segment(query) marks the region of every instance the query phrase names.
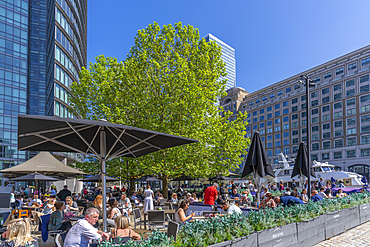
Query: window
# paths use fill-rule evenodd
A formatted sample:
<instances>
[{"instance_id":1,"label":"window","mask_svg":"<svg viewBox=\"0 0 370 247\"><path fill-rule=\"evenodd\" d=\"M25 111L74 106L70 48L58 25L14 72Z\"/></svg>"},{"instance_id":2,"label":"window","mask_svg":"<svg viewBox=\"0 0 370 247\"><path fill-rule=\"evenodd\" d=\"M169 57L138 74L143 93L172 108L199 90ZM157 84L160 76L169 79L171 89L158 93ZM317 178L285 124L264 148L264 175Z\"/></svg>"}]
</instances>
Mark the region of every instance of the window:
<instances>
[{"instance_id":1,"label":"window","mask_svg":"<svg viewBox=\"0 0 370 247\"><path fill-rule=\"evenodd\" d=\"M298 151L299 146L298 148L298 146L294 146L292 149L293 154L294 153L297 153Z\"/></svg>"},{"instance_id":2,"label":"window","mask_svg":"<svg viewBox=\"0 0 370 247\"><path fill-rule=\"evenodd\" d=\"M341 109L342 107L342 102L339 102L334 104L334 109Z\"/></svg>"},{"instance_id":3,"label":"window","mask_svg":"<svg viewBox=\"0 0 370 247\"><path fill-rule=\"evenodd\" d=\"M264 109L260 109L259 113L262 114L264 113Z\"/></svg>"},{"instance_id":4,"label":"window","mask_svg":"<svg viewBox=\"0 0 370 247\"><path fill-rule=\"evenodd\" d=\"M347 141L347 146L352 146L357 145L356 138L357 137L351 137L353 138L348 138Z\"/></svg>"},{"instance_id":5,"label":"window","mask_svg":"<svg viewBox=\"0 0 370 247\"><path fill-rule=\"evenodd\" d=\"M322 98L322 103L325 104L323 103L328 103L330 99L329 100L329 96Z\"/></svg>"},{"instance_id":6,"label":"window","mask_svg":"<svg viewBox=\"0 0 370 247\"><path fill-rule=\"evenodd\" d=\"M285 101L284 103L283 101L283 107L285 107L289 105L289 101Z\"/></svg>"},{"instance_id":7,"label":"window","mask_svg":"<svg viewBox=\"0 0 370 247\"><path fill-rule=\"evenodd\" d=\"M361 144L370 144L370 136L362 136L361 139Z\"/></svg>"},{"instance_id":8,"label":"window","mask_svg":"<svg viewBox=\"0 0 370 247\"><path fill-rule=\"evenodd\" d=\"M369 101L370 97L370 95L365 95L360 97L360 101L361 103Z\"/></svg>"},{"instance_id":9,"label":"window","mask_svg":"<svg viewBox=\"0 0 370 247\"><path fill-rule=\"evenodd\" d=\"M319 97L318 96L318 91L314 92L311 93L311 98Z\"/></svg>"},{"instance_id":10,"label":"window","mask_svg":"<svg viewBox=\"0 0 370 247\"><path fill-rule=\"evenodd\" d=\"M272 118L272 114L271 113L266 115L268 116L265 118L270 119Z\"/></svg>"},{"instance_id":11,"label":"window","mask_svg":"<svg viewBox=\"0 0 370 247\"><path fill-rule=\"evenodd\" d=\"M364 115L366 116L361 116L361 123L369 122L370 120L370 115Z\"/></svg>"},{"instance_id":12,"label":"window","mask_svg":"<svg viewBox=\"0 0 370 247\"><path fill-rule=\"evenodd\" d=\"M356 95L355 94L355 89L350 89L352 90L347 90L346 93L347 98L348 97Z\"/></svg>"},{"instance_id":13,"label":"window","mask_svg":"<svg viewBox=\"0 0 370 247\"><path fill-rule=\"evenodd\" d=\"M281 127L280 126L276 126L275 129L275 131L280 131L281 129L280 130Z\"/></svg>"},{"instance_id":14,"label":"window","mask_svg":"<svg viewBox=\"0 0 370 247\"><path fill-rule=\"evenodd\" d=\"M342 121L336 121L335 123L334 121L334 125L337 129L337 127L342 127L343 123Z\"/></svg>"},{"instance_id":15,"label":"window","mask_svg":"<svg viewBox=\"0 0 370 247\"><path fill-rule=\"evenodd\" d=\"M313 119L312 117L312 123L318 123L319 122L319 118L318 117L314 117Z\"/></svg>"},{"instance_id":16,"label":"window","mask_svg":"<svg viewBox=\"0 0 370 247\"><path fill-rule=\"evenodd\" d=\"M261 116L260 119L260 121L264 121L264 116Z\"/></svg>"},{"instance_id":17,"label":"window","mask_svg":"<svg viewBox=\"0 0 370 247\"><path fill-rule=\"evenodd\" d=\"M279 109L280 108L280 104L276 104L275 107L275 109Z\"/></svg>"},{"instance_id":18,"label":"window","mask_svg":"<svg viewBox=\"0 0 370 247\"><path fill-rule=\"evenodd\" d=\"M292 128L297 128L298 126L298 122L293 122L292 124Z\"/></svg>"},{"instance_id":19,"label":"window","mask_svg":"<svg viewBox=\"0 0 370 247\"><path fill-rule=\"evenodd\" d=\"M305 101L306 99L306 95L302 95L304 96L301 96L301 101Z\"/></svg>"},{"instance_id":20,"label":"window","mask_svg":"<svg viewBox=\"0 0 370 247\"><path fill-rule=\"evenodd\" d=\"M272 126L272 121L267 121L267 126Z\"/></svg>"},{"instance_id":21,"label":"window","mask_svg":"<svg viewBox=\"0 0 370 247\"><path fill-rule=\"evenodd\" d=\"M361 156L370 156L370 149L362 149L360 150L361 152Z\"/></svg>"},{"instance_id":22,"label":"window","mask_svg":"<svg viewBox=\"0 0 370 247\"><path fill-rule=\"evenodd\" d=\"M311 101L311 106L313 107L318 105L318 100L315 100Z\"/></svg>"},{"instance_id":23,"label":"window","mask_svg":"<svg viewBox=\"0 0 370 247\"><path fill-rule=\"evenodd\" d=\"M326 94L329 93L329 88L326 88L322 89L322 94Z\"/></svg>"},{"instance_id":24,"label":"window","mask_svg":"<svg viewBox=\"0 0 370 247\"><path fill-rule=\"evenodd\" d=\"M331 78L332 75L331 72L328 72L324 74L324 79L328 79Z\"/></svg>"},{"instance_id":25,"label":"window","mask_svg":"<svg viewBox=\"0 0 370 247\"><path fill-rule=\"evenodd\" d=\"M370 57L365 59L364 59L360 62L362 62L362 66L366 65L370 63Z\"/></svg>"},{"instance_id":26,"label":"window","mask_svg":"<svg viewBox=\"0 0 370 247\"><path fill-rule=\"evenodd\" d=\"M257 130L258 129L258 125L253 125L253 130Z\"/></svg>"},{"instance_id":27,"label":"window","mask_svg":"<svg viewBox=\"0 0 370 247\"><path fill-rule=\"evenodd\" d=\"M255 111L251 114L254 116L257 116L257 111Z\"/></svg>"},{"instance_id":28,"label":"window","mask_svg":"<svg viewBox=\"0 0 370 247\"><path fill-rule=\"evenodd\" d=\"M283 130L285 130L289 129L289 124L284 124L283 126Z\"/></svg>"},{"instance_id":29,"label":"window","mask_svg":"<svg viewBox=\"0 0 370 247\"><path fill-rule=\"evenodd\" d=\"M361 86L360 89L360 93L364 93L369 91L369 85L364 85L366 86Z\"/></svg>"},{"instance_id":30,"label":"window","mask_svg":"<svg viewBox=\"0 0 370 247\"><path fill-rule=\"evenodd\" d=\"M356 150L351 150L347 151L347 158L351 158L356 157Z\"/></svg>"},{"instance_id":31,"label":"window","mask_svg":"<svg viewBox=\"0 0 370 247\"><path fill-rule=\"evenodd\" d=\"M296 84L295 86L294 84L294 90L296 90L300 89L300 84Z\"/></svg>"},{"instance_id":32,"label":"window","mask_svg":"<svg viewBox=\"0 0 370 247\"><path fill-rule=\"evenodd\" d=\"M346 81L346 87L349 87L354 86L355 82L353 78L352 80Z\"/></svg>"},{"instance_id":33,"label":"window","mask_svg":"<svg viewBox=\"0 0 370 247\"><path fill-rule=\"evenodd\" d=\"M312 109L311 112L312 115L318 114L318 108L316 109Z\"/></svg>"},{"instance_id":34,"label":"window","mask_svg":"<svg viewBox=\"0 0 370 247\"><path fill-rule=\"evenodd\" d=\"M253 123L256 123L258 121L257 118L253 118Z\"/></svg>"},{"instance_id":35,"label":"window","mask_svg":"<svg viewBox=\"0 0 370 247\"><path fill-rule=\"evenodd\" d=\"M293 98L292 100L292 104L294 104L298 102L298 98Z\"/></svg>"},{"instance_id":36,"label":"window","mask_svg":"<svg viewBox=\"0 0 370 247\"><path fill-rule=\"evenodd\" d=\"M335 137L338 137L343 136L343 131L341 130L336 130L335 133Z\"/></svg>"},{"instance_id":37,"label":"window","mask_svg":"<svg viewBox=\"0 0 370 247\"><path fill-rule=\"evenodd\" d=\"M312 132L320 131L319 130L319 126L312 126Z\"/></svg>"},{"instance_id":38,"label":"window","mask_svg":"<svg viewBox=\"0 0 370 247\"><path fill-rule=\"evenodd\" d=\"M301 126L305 126L307 124L307 120L302 120L301 122Z\"/></svg>"},{"instance_id":39,"label":"window","mask_svg":"<svg viewBox=\"0 0 370 247\"><path fill-rule=\"evenodd\" d=\"M256 99L256 104L260 103L260 99Z\"/></svg>"},{"instance_id":40,"label":"window","mask_svg":"<svg viewBox=\"0 0 370 247\"><path fill-rule=\"evenodd\" d=\"M246 131L250 131L251 129L250 125L249 127L248 125L246 128Z\"/></svg>"},{"instance_id":41,"label":"window","mask_svg":"<svg viewBox=\"0 0 370 247\"><path fill-rule=\"evenodd\" d=\"M299 142L298 138L293 138L292 141L293 144L297 144Z\"/></svg>"},{"instance_id":42,"label":"window","mask_svg":"<svg viewBox=\"0 0 370 247\"><path fill-rule=\"evenodd\" d=\"M362 113L370 111L370 105L364 105L366 106L361 106L360 111Z\"/></svg>"},{"instance_id":43,"label":"window","mask_svg":"<svg viewBox=\"0 0 370 247\"><path fill-rule=\"evenodd\" d=\"M328 160L329 158L329 153L323 153L322 156L322 160Z\"/></svg>"},{"instance_id":44,"label":"window","mask_svg":"<svg viewBox=\"0 0 370 247\"><path fill-rule=\"evenodd\" d=\"M347 119L347 125L352 125L356 124L356 119L354 118L349 118L351 119Z\"/></svg>"},{"instance_id":45,"label":"window","mask_svg":"<svg viewBox=\"0 0 370 247\"><path fill-rule=\"evenodd\" d=\"M271 93L273 94L270 94L270 99L274 98L275 97L275 93Z\"/></svg>"},{"instance_id":46,"label":"window","mask_svg":"<svg viewBox=\"0 0 370 247\"><path fill-rule=\"evenodd\" d=\"M347 135L356 134L356 128L348 128L347 131Z\"/></svg>"},{"instance_id":47,"label":"window","mask_svg":"<svg viewBox=\"0 0 370 247\"><path fill-rule=\"evenodd\" d=\"M262 128L266 127L265 126L265 123L260 123L259 127Z\"/></svg>"},{"instance_id":48,"label":"window","mask_svg":"<svg viewBox=\"0 0 370 247\"><path fill-rule=\"evenodd\" d=\"M287 87L289 88L286 88L286 91L285 89L286 93L292 92L291 91L291 87Z\"/></svg>"},{"instance_id":49,"label":"window","mask_svg":"<svg viewBox=\"0 0 370 247\"><path fill-rule=\"evenodd\" d=\"M281 149L275 149L275 155L277 155L281 153Z\"/></svg>"},{"instance_id":50,"label":"window","mask_svg":"<svg viewBox=\"0 0 370 247\"><path fill-rule=\"evenodd\" d=\"M275 113L275 117L281 116L280 115L280 111L276 111Z\"/></svg>"},{"instance_id":51,"label":"window","mask_svg":"<svg viewBox=\"0 0 370 247\"><path fill-rule=\"evenodd\" d=\"M328 124L323 124L323 130L330 130L330 123L326 123Z\"/></svg>"},{"instance_id":52,"label":"window","mask_svg":"<svg viewBox=\"0 0 370 247\"><path fill-rule=\"evenodd\" d=\"M298 114L293 114L292 116L292 120L294 120L298 119Z\"/></svg>"},{"instance_id":53,"label":"window","mask_svg":"<svg viewBox=\"0 0 370 247\"><path fill-rule=\"evenodd\" d=\"M361 126L361 133L365 133L370 132L370 125L365 125L367 126Z\"/></svg>"},{"instance_id":54,"label":"window","mask_svg":"<svg viewBox=\"0 0 370 247\"><path fill-rule=\"evenodd\" d=\"M334 152L334 159L341 159L342 157L342 152Z\"/></svg>"},{"instance_id":55,"label":"window","mask_svg":"<svg viewBox=\"0 0 370 247\"><path fill-rule=\"evenodd\" d=\"M338 84L334 85L334 89L333 87L334 91L335 91L343 89L342 88L342 84Z\"/></svg>"},{"instance_id":56,"label":"window","mask_svg":"<svg viewBox=\"0 0 370 247\"><path fill-rule=\"evenodd\" d=\"M260 129L260 134L263 135L265 134L265 130L263 128L261 131ZM264 142L264 138L265 137L260 137L263 138L262 142L263 140Z\"/></svg>"},{"instance_id":57,"label":"window","mask_svg":"<svg viewBox=\"0 0 370 247\"><path fill-rule=\"evenodd\" d=\"M294 136L298 135L298 130L293 130L292 132L292 136Z\"/></svg>"},{"instance_id":58,"label":"window","mask_svg":"<svg viewBox=\"0 0 370 247\"><path fill-rule=\"evenodd\" d=\"M353 63L348 65L348 71L349 71L353 70L357 68L357 63L355 62Z\"/></svg>"},{"instance_id":59,"label":"window","mask_svg":"<svg viewBox=\"0 0 370 247\"><path fill-rule=\"evenodd\" d=\"M334 119L343 117L343 112L341 111L339 112L335 112L334 115Z\"/></svg>"},{"instance_id":60,"label":"window","mask_svg":"<svg viewBox=\"0 0 370 247\"><path fill-rule=\"evenodd\" d=\"M289 137L289 132L284 132L283 135L283 137Z\"/></svg>"},{"instance_id":61,"label":"window","mask_svg":"<svg viewBox=\"0 0 370 247\"><path fill-rule=\"evenodd\" d=\"M267 107L267 112L273 111L272 110L272 106L268 106L270 107Z\"/></svg>"},{"instance_id":62,"label":"window","mask_svg":"<svg viewBox=\"0 0 370 247\"><path fill-rule=\"evenodd\" d=\"M313 83L317 83L320 82L320 76L318 76L312 79Z\"/></svg>"},{"instance_id":63,"label":"window","mask_svg":"<svg viewBox=\"0 0 370 247\"><path fill-rule=\"evenodd\" d=\"M312 141L317 140L319 140L319 135L317 134L315 134L311 136L312 138L311 137Z\"/></svg>"},{"instance_id":64,"label":"window","mask_svg":"<svg viewBox=\"0 0 370 247\"><path fill-rule=\"evenodd\" d=\"M319 143L313 143L312 146L312 150L314 151L319 150Z\"/></svg>"},{"instance_id":65,"label":"window","mask_svg":"<svg viewBox=\"0 0 370 247\"><path fill-rule=\"evenodd\" d=\"M344 71L344 67L340 67L342 68L339 68L335 70L335 74L338 75L342 74Z\"/></svg>"},{"instance_id":66,"label":"window","mask_svg":"<svg viewBox=\"0 0 370 247\"><path fill-rule=\"evenodd\" d=\"M343 147L343 140L341 139L339 140L335 140L335 148L338 148Z\"/></svg>"},{"instance_id":67,"label":"window","mask_svg":"<svg viewBox=\"0 0 370 247\"><path fill-rule=\"evenodd\" d=\"M268 128L267 131L267 133L272 133L272 131L273 133L272 128Z\"/></svg>"},{"instance_id":68,"label":"window","mask_svg":"<svg viewBox=\"0 0 370 247\"><path fill-rule=\"evenodd\" d=\"M365 76L360 77L360 83L366 82L369 81L369 75L365 75Z\"/></svg>"},{"instance_id":69,"label":"window","mask_svg":"<svg viewBox=\"0 0 370 247\"><path fill-rule=\"evenodd\" d=\"M301 131L302 134L306 134L307 132L307 128L302 128Z\"/></svg>"},{"instance_id":70,"label":"window","mask_svg":"<svg viewBox=\"0 0 370 247\"><path fill-rule=\"evenodd\" d=\"M342 93L336 93L338 94L334 94L334 100L338 100L342 98Z\"/></svg>"},{"instance_id":71,"label":"window","mask_svg":"<svg viewBox=\"0 0 370 247\"><path fill-rule=\"evenodd\" d=\"M294 106L293 108L292 106L292 112L294 112L298 111L298 106Z\"/></svg>"},{"instance_id":72,"label":"window","mask_svg":"<svg viewBox=\"0 0 370 247\"><path fill-rule=\"evenodd\" d=\"M330 119L330 114L326 114L328 115L323 115L322 117L322 121L329 121Z\"/></svg>"},{"instance_id":73,"label":"window","mask_svg":"<svg viewBox=\"0 0 370 247\"><path fill-rule=\"evenodd\" d=\"M274 138L272 137L274 136L270 135L268 137L267 135L267 140L270 141Z\"/></svg>"},{"instance_id":74,"label":"window","mask_svg":"<svg viewBox=\"0 0 370 247\"><path fill-rule=\"evenodd\" d=\"M264 96L262 99L262 101L266 101L267 100L267 96Z\"/></svg>"},{"instance_id":75,"label":"window","mask_svg":"<svg viewBox=\"0 0 370 247\"><path fill-rule=\"evenodd\" d=\"M280 146L281 146L281 141L276 141L275 143L275 147Z\"/></svg>"},{"instance_id":76,"label":"window","mask_svg":"<svg viewBox=\"0 0 370 247\"><path fill-rule=\"evenodd\" d=\"M330 138L330 132L325 132L327 133L323 133L323 138L325 139Z\"/></svg>"},{"instance_id":77,"label":"window","mask_svg":"<svg viewBox=\"0 0 370 247\"><path fill-rule=\"evenodd\" d=\"M356 101L355 103L355 98L353 99L347 100L346 103L347 106L355 105Z\"/></svg>"},{"instance_id":78,"label":"window","mask_svg":"<svg viewBox=\"0 0 370 247\"><path fill-rule=\"evenodd\" d=\"M301 110L306 109L306 103L302 103L304 104L301 104L301 109L303 109Z\"/></svg>"},{"instance_id":79,"label":"window","mask_svg":"<svg viewBox=\"0 0 370 247\"><path fill-rule=\"evenodd\" d=\"M312 155L311 156L311 161L317 161L318 157L318 155L316 154Z\"/></svg>"},{"instance_id":80,"label":"window","mask_svg":"<svg viewBox=\"0 0 370 247\"><path fill-rule=\"evenodd\" d=\"M268 156L272 156L273 155L272 150L268 150L267 153Z\"/></svg>"},{"instance_id":81,"label":"window","mask_svg":"<svg viewBox=\"0 0 370 247\"><path fill-rule=\"evenodd\" d=\"M285 115L289 113L289 109L284 109L283 111L283 115Z\"/></svg>"},{"instance_id":82,"label":"window","mask_svg":"<svg viewBox=\"0 0 370 247\"><path fill-rule=\"evenodd\" d=\"M323 149L330 149L330 141L325 141L327 142L323 142Z\"/></svg>"},{"instance_id":83,"label":"window","mask_svg":"<svg viewBox=\"0 0 370 247\"><path fill-rule=\"evenodd\" d=\"M356 109L354 108L352 109L348 109L347 112L347 116L353 115L356 114Z\"/></svg>"},{"instance_id":84,"label":"window","mask_svg":"<svg viewBox=\"0 0 370 247\"><path fill-rule=\"evenodd\" d=\"M289 154L289 148L284 148L284 150L283 148L284 152L283 150L284 154ZM290 145L288 144L290 143L286 144L284 145ZM284 142L285 142L285 141L284 140Z\"/></svg>"},{"instance_id":85,"label":"window","mask_svg":"<svg viewBox=\"0 0 370 247\"><path fill-rule=\"evenodd\" d=\"M284 91L280 90L277 92L277 96L279 96L283 94L283 92Z\"/></svg>"},{"instance_id":86,"label":"window","mask_svg":"<svg viewBox=\"0 0 370 247\"><path fill-rule=\"evenodd\" d=\"M326 112L330 111L330 106L328 105L323 107L322 108L322 112Z\"/></svg>"},{"instance_id":87,"label":"window","mask_svg":"<svg viewBox=\"0 0 370 247\"><path fill-rule=\"evenodd\" d=\"M289 121L289 116L285 116L287 117L283 117L283 122L285 122Z\"/></svg>"}]
</instances>

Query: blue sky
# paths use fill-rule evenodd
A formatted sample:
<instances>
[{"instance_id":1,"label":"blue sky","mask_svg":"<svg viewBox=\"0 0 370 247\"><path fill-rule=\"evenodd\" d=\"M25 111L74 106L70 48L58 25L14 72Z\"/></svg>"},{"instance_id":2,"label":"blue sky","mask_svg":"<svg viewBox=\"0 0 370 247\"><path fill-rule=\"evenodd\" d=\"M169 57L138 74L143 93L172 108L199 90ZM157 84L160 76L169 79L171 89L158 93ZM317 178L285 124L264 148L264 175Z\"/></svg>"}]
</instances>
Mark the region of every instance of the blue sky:
<instances>
[{"instance_id":1,"label":"blue sky","mask_svg":"<svg viewBox=\"0 0 370 247\"><path fill-rule=\"evenodd\" d=\"M94 62L96 56L101 55L116 57L120 61L124 60L134 42L134 37L139 29L143 29L149 24L155 21L162 25L180 22L192 25L199 29L201 37L211 33L231 46L236 50L237 70L237 85L251 92L255 91L357 49L370 44L370 33L369 29L370 17L370 1L366 0L309 0L305 1L293 0L265 0L261 1L243 0L170 0L112 0L106 1L88 0L88 62Z\"/></svg>"}]
</instances>

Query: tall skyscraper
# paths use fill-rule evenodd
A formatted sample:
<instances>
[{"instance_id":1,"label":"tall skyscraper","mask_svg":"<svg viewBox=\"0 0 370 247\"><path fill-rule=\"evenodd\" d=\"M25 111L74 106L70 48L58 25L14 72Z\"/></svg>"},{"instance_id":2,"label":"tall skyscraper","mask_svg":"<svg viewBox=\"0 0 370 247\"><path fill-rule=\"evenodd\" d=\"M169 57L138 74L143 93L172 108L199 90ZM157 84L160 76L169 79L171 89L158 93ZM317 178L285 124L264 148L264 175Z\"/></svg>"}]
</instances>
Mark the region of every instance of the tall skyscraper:
<instances>
[{"instance_id":1,"label":"tall skyscraper","mask_svg":"<svg viewBox=\"0 0 370 247\"><path fill-rule=\"evenodd\" d=\"M213 35L211 34L207 34L205 38L207 42L211 41L215 41L217 44L221 46L222 52L222 59L226 65L226 70L227 76L220 79L227 79L226 87L226 91L227 90L233 87L236 87L236 64L235 53L235 49L230 46Z\"/></svg>"},{"instance_id":2,"label":"tall skyscraper","mask_svg":"<svg viewBox=\"0 0 370 247\"><path fill-rule=\"evenodd\" d=\"M17 115L26 114L68 117L74 117L69 104L70 90L69 88L73 81L78 81L78 73L81 67L87 65L87 0L0 0L0 169L8 168L23 162L29 158L27 152L17 150Z\"/></svg>"}]
</instances>

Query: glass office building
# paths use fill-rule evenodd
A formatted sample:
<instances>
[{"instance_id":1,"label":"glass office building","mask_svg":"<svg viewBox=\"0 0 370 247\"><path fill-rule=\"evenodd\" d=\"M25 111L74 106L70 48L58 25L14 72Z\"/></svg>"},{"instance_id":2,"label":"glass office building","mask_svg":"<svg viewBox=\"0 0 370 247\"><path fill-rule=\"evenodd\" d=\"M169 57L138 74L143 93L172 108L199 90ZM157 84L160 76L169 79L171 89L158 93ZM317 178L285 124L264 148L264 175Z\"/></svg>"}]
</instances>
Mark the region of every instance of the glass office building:
<instances>
[{"instance_id":1,"label":"glass office building","mask_svg":"<svg viewBox=\"0 0 370 247\"><path fill-rule=\"evenodd\" d=\"M17 150L17 115L26 114L68 117L75 117L69 105L70 92L69 87L73 81L78 81L78 73L81 67L87 65L87 0L0 0L0 143L0 169L8 168L23 162L28 159L29 153Z\"/></svg>"},{"instance_id":2,"label":"glass office building","mask_svg":"<svg viewBox=\"0 0 370 247\"><path fill-rule=\"evenodd\" d=\"M222 52L222 59L226 65L226 71L227 75L223 78L221 79L227 79L226 88L226 90L236 86L236 64L235 53L235 49L230 46L213 35L208 33L205 39L207 42L211 41L215 41L217 44L221 46Z\"/></svg>"}]
</instances>

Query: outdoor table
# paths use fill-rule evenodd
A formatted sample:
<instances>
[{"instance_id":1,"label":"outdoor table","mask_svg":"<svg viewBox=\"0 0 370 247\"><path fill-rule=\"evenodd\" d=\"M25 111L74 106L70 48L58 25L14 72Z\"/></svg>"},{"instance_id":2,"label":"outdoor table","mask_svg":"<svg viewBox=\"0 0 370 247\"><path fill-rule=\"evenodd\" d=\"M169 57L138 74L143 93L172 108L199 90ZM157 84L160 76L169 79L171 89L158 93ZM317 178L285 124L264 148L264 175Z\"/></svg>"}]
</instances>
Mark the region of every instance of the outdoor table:
<instances>
[{"instance_id":1,"label":"outdoor table","mask_svg":"<svg viewBox=\"0 0 370 247\"><path fill-rule=\"evenodd\" d=\"M196 215L192 217L190 221L190 222L197 221L202 220L200 221L207 219L208 219L208 217L199 215Z\"/></svg>"},{"instance_id":2,"label":"outdoor table","mask_svg":"<svg viewBox=\"0 0 370 247\"><path fill-rule=\"evenodd\" d=\"M168 209L170 210L163 210L165 214L166 215L170 216L171 219L173 219L176 212L176 210L172 209ZM144 212L144 229L148 229L146 228L147 224L147 212ZM163 211L161 210L156 210L159 211Z\"/></svg>"},{"instance_id":3,"label":"outdoor table","mask_svg":"<svg viewBox=\"0 0 370 247\"><path fill-rule=\"evenodd\" d=\"M70 216L69 221L77 221L84 218L84 216L76 216L75 217L71 217Z\"/></svg>"},{"instance_id":4,"label":"outdoor table","mask_svg":"<svg viewBox=\"0 0 370 247\"><path fill-rule=\"evenodd\" d=\"M30 218L32 214L31 212L33 211L37 211L42 207L30 206L23 206L20 208L27 210L28 212L28 218Z\"/></svg>"}]
</instances>

